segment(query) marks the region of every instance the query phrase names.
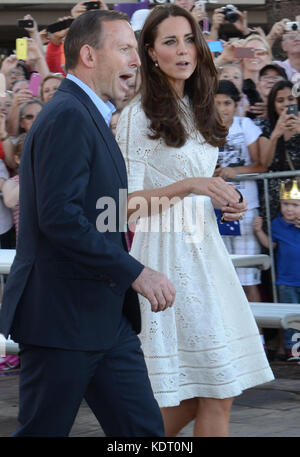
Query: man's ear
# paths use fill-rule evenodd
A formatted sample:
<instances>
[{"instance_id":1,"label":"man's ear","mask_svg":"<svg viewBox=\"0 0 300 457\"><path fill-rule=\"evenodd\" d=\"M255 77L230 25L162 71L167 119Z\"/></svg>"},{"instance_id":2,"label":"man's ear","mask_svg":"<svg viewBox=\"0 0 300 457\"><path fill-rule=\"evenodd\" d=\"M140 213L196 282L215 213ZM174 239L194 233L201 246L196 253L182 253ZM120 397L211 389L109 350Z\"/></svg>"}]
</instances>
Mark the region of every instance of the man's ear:
<instances>
[{"instance_id":1,"label":"man's ear","mask_svg":"<svg viewBox=\"0 0 300 457\"><path fill-rule=\"evenodd\" d=\"M86 44L87 45L83 45L80 50L80 58L82 62L84 65L85 66L89 68L93 68L95 64L95 59L93 50L90 46Z\"/></svg>"}]
</instances>

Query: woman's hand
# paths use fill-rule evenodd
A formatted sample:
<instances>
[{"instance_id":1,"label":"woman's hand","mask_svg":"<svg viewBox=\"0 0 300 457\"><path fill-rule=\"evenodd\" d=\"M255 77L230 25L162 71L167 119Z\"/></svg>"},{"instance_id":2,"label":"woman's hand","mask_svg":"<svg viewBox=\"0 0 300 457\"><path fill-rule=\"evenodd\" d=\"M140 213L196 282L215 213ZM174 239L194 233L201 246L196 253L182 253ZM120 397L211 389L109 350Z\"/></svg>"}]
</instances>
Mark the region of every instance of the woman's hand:
<instances>
[{"instance_id":1,"label":"woman's hand","mask_svg":"<svg viewBox=\"0 0 300 457\"><path fill-rule=\"evenodd\" d=\"M253 105L250 105L247 110L258 117L262 118L266 118L267 116L267 104L262 102L258 102Z\"/></svg>"},{"instance_id":2,"label":"woman's hand","mask_svg":"<svg viewBox=\"0 0 300 457\"><path fill-rule=\"evenodd\" d=\"M245 213L248 209L248 201L244 199L241 203L239 203L221 208L222 212L223 212L222 219L225 221L232 221L239 220L243 218Z\"/></svg>"},{"instance_id":3,"label":"woman's hand","mask_svg":"<svg viewBox=\"0 0 300 457\"><path fill-rule=\"evenodd\" d=\"M13 101L12 106L19 106L27 102L32 99L32 92L28 89L22 89L16 94L15 95Z\"/></svg>"},{"instance_id":4,"label":"woman's hand","mask_svg":"<svg viewBox=\"0 0 300 457\"><path fill-rule=\"evenodd\" d=\"M293 134L300 134L300 113L298 113L298 116L297 116L293 114L287 116L285 124L286 128L287 129Z\"/></svg>"},{"instance_id":5,"label":"woman's hand","mask_svg":"<svg viewBox=\"0 0 300 457\"><path fill-rule=\"evenodd\" d=\"M239 16L237 20L233 23L233 26L243 34L244 36L250 33L251 30L249 29L248 24L248 12L246 11L240 12L242 11L237 10L233 11Z\"/></svg>"},{"instance_id":6,"label":"woman's hand","mask_svg":"<svg viewBox=\"0 0 300 457\"><path fill-rule=\"evenodd\" d=\"M218 205L220 209L224 208L228 208L230 206L235 207L233 206L239 203L240 196L235 190L234 186L227 183L220 177L214 177L210 178L188 178L189 182L190 189L190 193L193 193L197 195L204 195L209 197L213 200L214 204Z\"/></svg>"},{"instance_id":7,"label":"woman's hand","mask_svg":"<svg viewBox=\"0 0 300 457\"><path fill-rule=\"evenodd\" d=\"M271 136L278 138L282 136L285 132L287 129L286 123L290 115L287 114L286 110L284 110L279 117L276 124Z\"/></svg>"},{"instance_id":8,"label":"woman's hand","mask_svg":"<svg viewBox=\"0 0 300 457\"><path fill-rule=\"evenodd\" d=\"M219 8L215 9L213 14L212 17L212 24L211 28L218 30L225 22L225 16L222 11L223 11L222 8Z\"/></svg>"},{"instance_id":9,"label":"woman's hand","mask_svg":"<svg viewBox=\"0 0 300 457\"><path fill-rule=\"evenodd\" d=\"M223 167L219 166L215 171L215 176L218 176L224 179L234 179L235 177L238 173L235 167Z\"/></svg>"}]
</instances>

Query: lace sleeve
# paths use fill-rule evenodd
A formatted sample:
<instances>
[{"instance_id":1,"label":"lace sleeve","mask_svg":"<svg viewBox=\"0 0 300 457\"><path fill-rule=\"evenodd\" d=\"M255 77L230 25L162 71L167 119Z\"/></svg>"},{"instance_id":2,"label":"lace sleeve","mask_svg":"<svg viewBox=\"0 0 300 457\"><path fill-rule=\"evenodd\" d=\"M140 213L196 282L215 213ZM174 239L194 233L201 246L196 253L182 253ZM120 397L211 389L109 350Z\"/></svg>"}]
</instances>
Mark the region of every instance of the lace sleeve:
<instances>
[{"instance_id":1,"label":"lace sleeve","mask_svg":"<svg viewBox=\"0 0 300 457\"><path fill-rule=\"evenodd\" d=\"M128 190L129 194L136 191L144 189L144 181L147 163L147 149L144 147L148 140L147 133L147 122L144 114L138 104L129 104L122 112L117 125L116 139L118 143L125 160L128 174Z\"/></svg>"}]
</instances>

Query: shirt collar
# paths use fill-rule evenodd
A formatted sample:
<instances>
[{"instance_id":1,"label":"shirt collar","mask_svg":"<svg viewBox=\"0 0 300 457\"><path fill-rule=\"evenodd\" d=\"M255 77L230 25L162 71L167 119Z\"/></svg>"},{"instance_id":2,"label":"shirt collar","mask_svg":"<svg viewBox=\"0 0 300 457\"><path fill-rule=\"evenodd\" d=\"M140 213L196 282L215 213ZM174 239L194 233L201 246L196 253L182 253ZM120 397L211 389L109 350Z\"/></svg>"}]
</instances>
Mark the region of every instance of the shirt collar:
<instances>
[{"instance_id":1,"label":"shirt collar","mask_svg":"<svg viewBox=\"0 0 300 457\"><path fill-rule=\"evenodd\" d=\"M107 125L109 126L111 119L112 115L116 110L116 109L112 103L108 101L104 102L88 85L74 75L68 73L66 77L68 79L72 81L78 85L89 97L95 105L104 119Z\"/></svg>"}]
</instances>

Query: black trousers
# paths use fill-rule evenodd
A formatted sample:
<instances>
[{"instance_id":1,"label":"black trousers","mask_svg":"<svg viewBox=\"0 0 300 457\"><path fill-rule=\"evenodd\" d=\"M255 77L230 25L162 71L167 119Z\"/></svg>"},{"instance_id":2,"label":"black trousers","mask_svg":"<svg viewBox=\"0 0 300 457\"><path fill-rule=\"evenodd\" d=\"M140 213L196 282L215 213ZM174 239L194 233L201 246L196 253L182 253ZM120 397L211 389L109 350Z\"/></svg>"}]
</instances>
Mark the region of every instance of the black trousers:
<instances>
[{"instance_id":1,"label":"black trousers","mask_svg":"<svg viewBox=\"0 0 300 457\"><path fill-rule=\"evenodd\" d=\"M138 337L125 317L123 317L115 344L112 348L104 352L89 352L73 351L25 345L20 345L21 372L20 377L20 393L19 426L13 436L32 436L55 437L68 436L83 398L85 399L98 420L107 436L125 437L164 436L162 417L157 403L153 395Z\"/></svg>"}]
</instances>

